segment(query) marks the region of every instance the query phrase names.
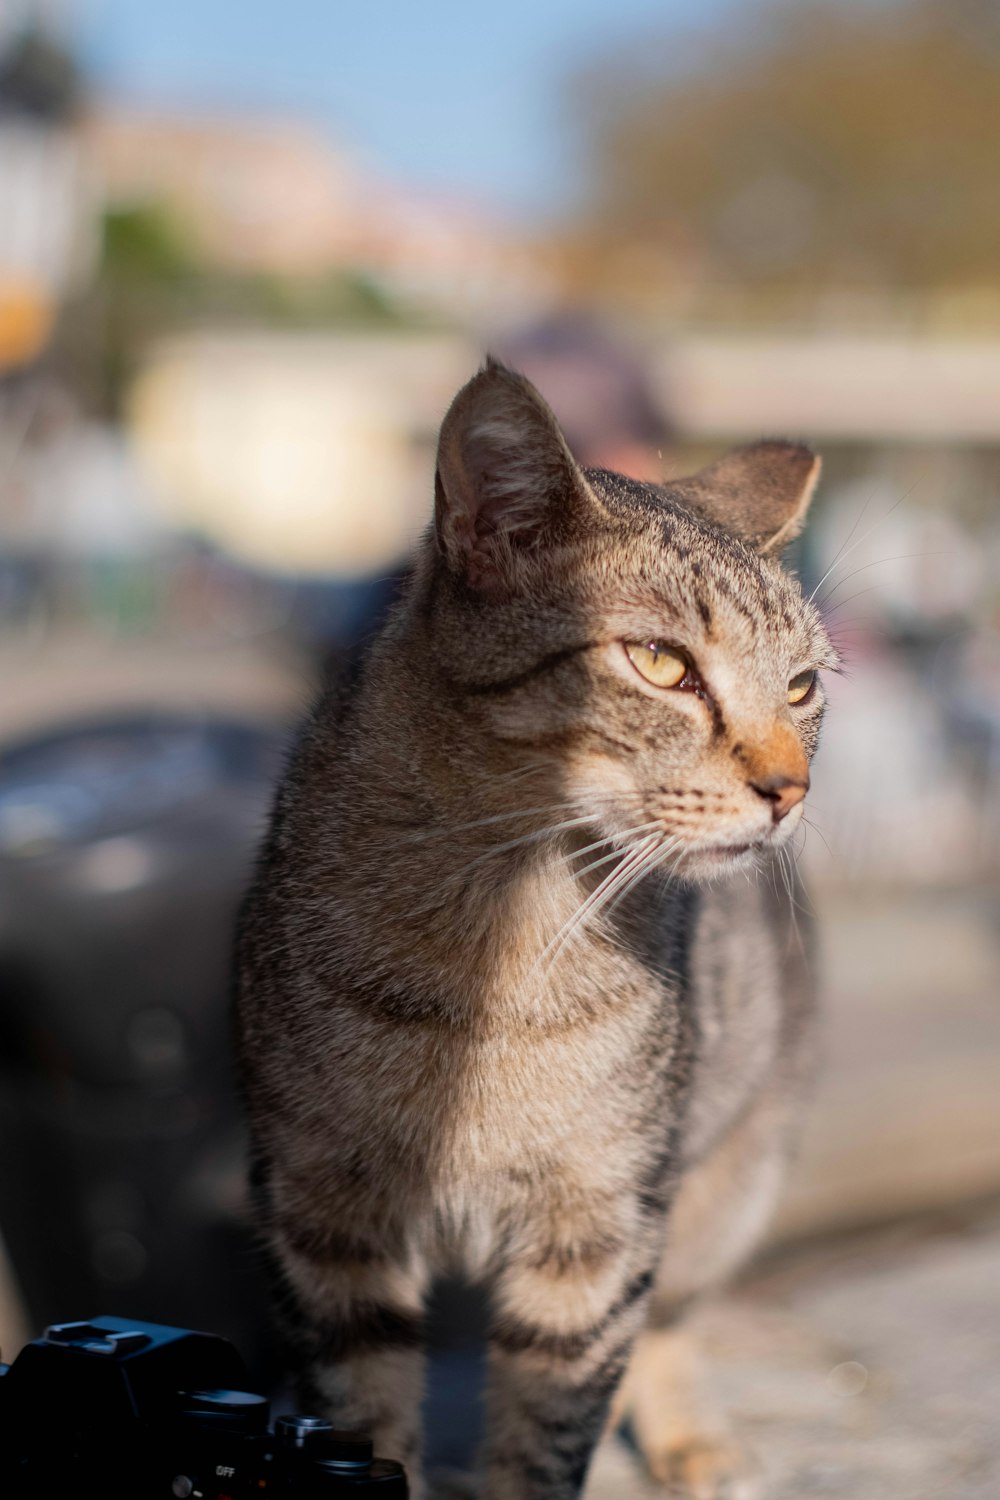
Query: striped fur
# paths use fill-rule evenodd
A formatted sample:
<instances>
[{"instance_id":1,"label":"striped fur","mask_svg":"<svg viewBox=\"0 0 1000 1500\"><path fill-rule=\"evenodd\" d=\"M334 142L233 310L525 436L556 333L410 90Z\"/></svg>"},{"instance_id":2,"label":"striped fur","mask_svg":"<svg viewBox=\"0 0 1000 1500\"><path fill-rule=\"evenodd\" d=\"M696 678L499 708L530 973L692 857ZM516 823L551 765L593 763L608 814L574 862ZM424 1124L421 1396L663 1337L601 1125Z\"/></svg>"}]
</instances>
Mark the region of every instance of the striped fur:
<instances>
[{"instance_id":1,"label":"striped fur","mask_svg":"<svg viewBox=\"0 0 1000 1500\"><path fill-rule=\"evenodd\" d=\"M238 1035L254 1154L257 1219L275 1268L276 1301L306 1400L342 1425L372 1429L378 1449L419 1470L424 1306L433 1276L455 1268L489 1283L494 1310L482 1490L485 1500L569 1500L577 1494L631 1355L645 1383L633 1400L637 1431L654 1473L720 1497L733 1481L730 1438L690 1400L657 1415L679 1388L676 1323L687 1305L726 1277L754 1243L777 1191L809 1050L809 985L780 873L800 807L778 824L760 779L812 755L823 709L820 686L800 709L786 704L792 674L835 662L815 612L767 549L798 526L816 464L794 445L765 445L757 502L753 449L691 481L664 490L575 466L546 406L523 379L492 364L460 394L442 429L435 526L425 538L411 583L353 686L319 702L290 762L240 927ZM632 667L621 642L654 639L682 646L693 666L690 691L652 688Z\"/></svg>"}]
</instances>

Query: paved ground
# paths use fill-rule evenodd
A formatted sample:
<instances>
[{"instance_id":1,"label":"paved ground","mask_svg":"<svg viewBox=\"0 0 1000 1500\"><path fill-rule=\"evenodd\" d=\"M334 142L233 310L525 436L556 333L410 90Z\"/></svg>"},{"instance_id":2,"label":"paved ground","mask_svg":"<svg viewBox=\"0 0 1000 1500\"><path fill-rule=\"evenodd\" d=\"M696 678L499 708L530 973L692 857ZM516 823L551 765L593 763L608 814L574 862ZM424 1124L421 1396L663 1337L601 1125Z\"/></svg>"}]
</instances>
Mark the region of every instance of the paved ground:
<instances>
[{"instance_id":1,"label":"paved ground","mask_svg":"<svg viewBox=\"0 0 1000 1500\"><path fill-rule=\"evenodd\" d=\"M823 1245L785 1259L704 1318L718 1381L742 1436L751 1443L766 1477L766 1500L834 1500L995 1500L1000 1493L1000 1207L978 1216L937 1222L918 1231L904 1227ZM623 1443L608 1444L596 1461L586 1500L641 1500L663 1493L648 1486Z\"/></svg>"},{"instance_id":2,"label":"paved ground","mask_svg":"<svg viewBox=\"0 0 1000 1500\"><path fill-rule=\"evenodd\" d=\"M803 1149L775 1227L779 1239L887 1219L942 1204L964 1202L1000 1189L1000 889L990 885L902 889L845 888L814 882L811 888L820 923L825 1061L808 1120Z\"/></svg>"}]
</instances>

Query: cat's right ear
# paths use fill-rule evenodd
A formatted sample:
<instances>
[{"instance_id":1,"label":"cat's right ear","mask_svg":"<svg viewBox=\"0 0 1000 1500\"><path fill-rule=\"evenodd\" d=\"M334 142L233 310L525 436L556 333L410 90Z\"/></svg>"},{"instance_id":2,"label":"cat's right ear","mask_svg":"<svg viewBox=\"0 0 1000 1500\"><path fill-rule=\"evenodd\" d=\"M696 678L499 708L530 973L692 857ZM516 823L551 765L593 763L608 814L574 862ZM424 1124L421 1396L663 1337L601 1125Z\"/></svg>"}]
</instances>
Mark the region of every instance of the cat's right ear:
<instances>
[{"instance_id":1,"label":"cat's right ear","mask_svg":"<svg viewBox=\"0 0 1000 1500\"><path fill-rule=\"evenodd\" d=\"M821 460L805 445L779 440L764 440L735 450L682 483L696 510L763 553L778 554L802 529L821 469Z\"/></svg>"},{"instance_id":2,"label":"cat's right ear","mask_svg":"<svg viewBox=\"0 0 1000 1500\"><path fill-rule=\"evenodd\" d=\"M477 590L501 594L515 586L519 556L538 551L571 535L588 510L592 516L600 507L569 450L554 415L534 386L524 377L489 358L484 368L459 392L446 415L440 433L435 484L435 526L438 545L452 568Z\"/></svg>"}]
</instances>

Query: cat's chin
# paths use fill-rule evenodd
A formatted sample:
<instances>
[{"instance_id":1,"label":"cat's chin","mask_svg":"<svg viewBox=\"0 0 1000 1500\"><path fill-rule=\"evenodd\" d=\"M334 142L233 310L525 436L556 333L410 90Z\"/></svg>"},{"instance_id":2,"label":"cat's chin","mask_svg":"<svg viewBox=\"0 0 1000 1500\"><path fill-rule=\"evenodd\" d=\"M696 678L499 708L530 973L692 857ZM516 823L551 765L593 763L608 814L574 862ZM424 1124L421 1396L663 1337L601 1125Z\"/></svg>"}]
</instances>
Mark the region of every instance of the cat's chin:
<instances>
[{"instance_id":1,"label":"cat's chin","mask_svg":"<svg viewBox=\"0 0 1000 1500\"><path fill-rule=\"evenodd\" d=\"M694 883L713 880L728 874L746 870L752 867L755 857L761 854L766 847L760 843L743 842L726 845L707 846L688 851L677 871L684 879Z\"/></svg>"}]
</instances>

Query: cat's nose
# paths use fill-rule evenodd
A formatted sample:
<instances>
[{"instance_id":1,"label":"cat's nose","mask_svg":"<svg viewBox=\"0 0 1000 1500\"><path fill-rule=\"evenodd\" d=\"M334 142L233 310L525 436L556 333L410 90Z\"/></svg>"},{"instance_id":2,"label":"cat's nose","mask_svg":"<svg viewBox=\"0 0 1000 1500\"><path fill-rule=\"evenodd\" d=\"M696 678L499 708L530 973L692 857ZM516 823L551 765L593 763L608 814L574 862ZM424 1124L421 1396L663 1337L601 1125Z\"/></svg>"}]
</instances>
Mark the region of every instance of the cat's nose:
<instances>
[{"instance_id":1,"label":"cat's nose","mask_svg":"<svg viewBox=\"0 0 1000 1500\"><path fill-rule=\"evenodd\" d=\"M781 773L775 773L750 782L753 789L763 798L771 803L772 817L774 824L778 824L805 796L809 788L809 778L792 777Z\"/></svg>"}]
</instances>

